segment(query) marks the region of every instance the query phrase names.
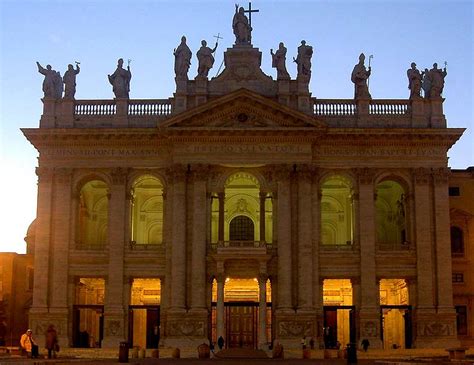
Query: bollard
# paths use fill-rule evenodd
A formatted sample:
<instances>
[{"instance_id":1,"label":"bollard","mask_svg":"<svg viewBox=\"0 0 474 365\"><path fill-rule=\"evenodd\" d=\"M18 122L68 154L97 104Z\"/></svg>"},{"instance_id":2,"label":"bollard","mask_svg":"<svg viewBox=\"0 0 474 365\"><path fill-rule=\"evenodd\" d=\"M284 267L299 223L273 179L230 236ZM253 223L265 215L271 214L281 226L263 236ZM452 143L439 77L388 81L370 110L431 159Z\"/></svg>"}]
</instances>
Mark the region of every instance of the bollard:
<instances>
[{"instance_id":1,"label":"bollard","mask_svg":"<svg viewBox=\"0 0 474 365\"><path fill-rule=\"evenodd\" d=\"M347 345L347 364L350 365L357 364L358 360L357 359L357 348L355 343L350 343L348 344Z\"/></svg>"},{"instance_id":2,"label":"bollard","mask_svg":"<svg viewBox=\"0 0 474 365\"><path fill-rule=\"evenodd\" d=\"M128 342L120 342L119 349L119 362L122 363L128 363L129 357L129 346Z\"/></svg>"}]
</instances>

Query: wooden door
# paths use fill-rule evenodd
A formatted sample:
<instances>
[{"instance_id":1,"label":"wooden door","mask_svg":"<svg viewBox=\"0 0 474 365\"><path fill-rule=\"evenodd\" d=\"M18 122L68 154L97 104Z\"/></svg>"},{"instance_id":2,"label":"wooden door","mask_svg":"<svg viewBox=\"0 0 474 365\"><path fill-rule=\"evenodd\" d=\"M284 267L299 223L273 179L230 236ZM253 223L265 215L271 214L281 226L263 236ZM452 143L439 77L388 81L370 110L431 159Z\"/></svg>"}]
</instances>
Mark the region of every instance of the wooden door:
<instances>
[{"instance_id":1,"label":"wooden door","mask_svg":"<svg viewBox=\"0 0 474 365\"><path fill-rule=\"evenodd\" d=\"M232 348L255 348L256 332L256 311L254 306L228 306L228 334L227 338L229 339L228 346Z\"/></svg>"}]
</instances>

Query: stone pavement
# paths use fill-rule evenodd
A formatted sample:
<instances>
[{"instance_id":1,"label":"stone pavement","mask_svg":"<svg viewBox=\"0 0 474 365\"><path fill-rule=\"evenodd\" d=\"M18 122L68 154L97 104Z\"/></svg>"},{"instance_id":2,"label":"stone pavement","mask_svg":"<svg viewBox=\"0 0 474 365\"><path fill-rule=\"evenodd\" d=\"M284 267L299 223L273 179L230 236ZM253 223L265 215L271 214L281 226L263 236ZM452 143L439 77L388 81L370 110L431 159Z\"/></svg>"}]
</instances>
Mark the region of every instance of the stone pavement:
<instances>
[{"instance_id":1,"label":"stone pavement","mask_svg":"<svg viewBox=\"0 0 474 365\"><path fill-rule=\"evenodd\" d=\"M264 365L271 364L290 365L294 364L317 365L346 365L348 360L342 359L301 359L300 353L284 352L287 357L295 357L281 360L265 359L220 359L214 358L207 360L201 360L193 358L171 359L171 349L160 349L160 358L129 359L129 364L140 365L199 365L218 364L227 365ZM451 364L474 365L474 348L467 351L468 359L462 362L447 362L447 352L440 349L382 350L370 350L366 353L358 351L358 365L389 365L434 364L438 365ZM25 359L24 357L4 355L0 356L0 365L81 365L86 364L107 365L118 364L118 350L104 349L62 349L58 358L53 360L41 359ZM181 356L197 356L190 353L182 352ZM150 349L146 356L152 355Z\"/></svg>"}]
</instances>

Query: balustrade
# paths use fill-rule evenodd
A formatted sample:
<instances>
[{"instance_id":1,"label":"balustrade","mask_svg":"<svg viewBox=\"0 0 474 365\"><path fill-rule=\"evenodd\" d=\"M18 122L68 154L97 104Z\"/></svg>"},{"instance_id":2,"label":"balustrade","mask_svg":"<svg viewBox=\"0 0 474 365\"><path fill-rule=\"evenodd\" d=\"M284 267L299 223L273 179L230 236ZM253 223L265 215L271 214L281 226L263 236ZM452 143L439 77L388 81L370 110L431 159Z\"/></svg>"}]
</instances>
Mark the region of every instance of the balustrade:
<instances>
[{"instance_id":1,"label":"balustrade","mask_svg":"<svg viewBox=\"0 0 474 365\"><path fill-rule=\"evenodd\" d=\"M369 114L374 115L404 115L408 113L409 100L371 100L369 107Z\"/></svg>"},{"instance_id":2,"label":"balustrade","mask_svg":"<svg viewBox=\"0 0 474 365\"><path fill-rule=\"evenodd\" d=\"M128 107L128 114L131 116L142 116L153 115L164 116L172 114L172 104L170 100L130 100Z\"/></svg>"},{"instance_id":3,"label":"balustrade","mask_svg":"<svg viewBox=\"0 0 474 365\"><path fill-rule=\"evenodd\" d=\"M321 99L313 99L313 114L321 116L342 116L355 115L357 109L355 100L341 100L333 99L335 100Z\"/></svg>"},{"instance_id":4,"label":"balustrade","mask_svg":"<svg viewBox=\"0 0 474 365\"><path fill-rule=\"evenodd\" d=\"M116 106L114 100L76 100L74 108L74 114L81 116L101 116L116 115Z\"/></svg>"}]
</instances>

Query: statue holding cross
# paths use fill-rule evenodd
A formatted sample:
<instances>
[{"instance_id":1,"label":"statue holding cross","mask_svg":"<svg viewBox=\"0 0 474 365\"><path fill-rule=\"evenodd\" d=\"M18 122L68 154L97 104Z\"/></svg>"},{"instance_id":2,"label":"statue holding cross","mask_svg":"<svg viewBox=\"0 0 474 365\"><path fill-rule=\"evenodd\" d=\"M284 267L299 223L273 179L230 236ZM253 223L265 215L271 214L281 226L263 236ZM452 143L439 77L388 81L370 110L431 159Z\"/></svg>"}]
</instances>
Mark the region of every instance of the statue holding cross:
<instances>
[{"instance_id":1,"label":"statue holding cross","mask_svg":"<svg viewBox=\"0 0 474 365\"><path fill-rule=\"evenodd\" d=\"M233 32L236 37L235 45L243 45L251 43L251 33L252 29L251 24L251 16L252 12L257 12L260 10L251 10L251 3L249 3L249 8L250 9L246 10L242 7L239 8L239 4L235 4L235 12L232 24L233 28ZM244 14L249 12L249 18Z\"/></svg>"}]
</instances>

